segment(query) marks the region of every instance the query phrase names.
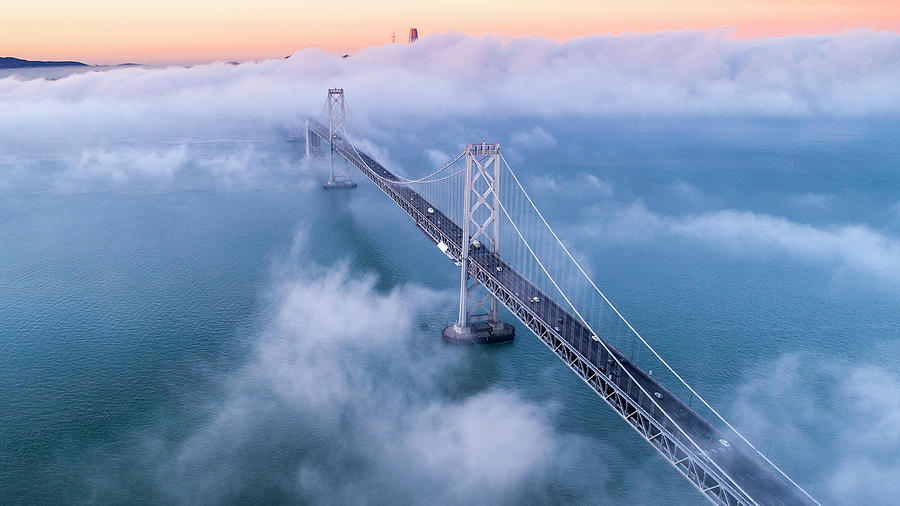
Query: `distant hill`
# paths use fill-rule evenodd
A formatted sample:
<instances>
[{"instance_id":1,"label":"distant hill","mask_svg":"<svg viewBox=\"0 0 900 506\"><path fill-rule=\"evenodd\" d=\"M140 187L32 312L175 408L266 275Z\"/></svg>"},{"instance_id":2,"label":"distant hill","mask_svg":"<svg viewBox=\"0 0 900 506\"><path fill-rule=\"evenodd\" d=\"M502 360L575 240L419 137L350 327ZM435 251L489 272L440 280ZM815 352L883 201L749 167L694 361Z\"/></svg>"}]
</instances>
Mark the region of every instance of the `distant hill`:
<instances>
[{"instance_id":1,"label":"distant hill","mask_svg":"<svg viewBox=\"0 0 900 506\"><path fill-rule=\"evenodd\" d=\"M9 57L0 57L0 69L30 68L39 67L52 67L75 66L89 66L83 63L74 61L32 61Z\"/></svg>"}]
</instances>

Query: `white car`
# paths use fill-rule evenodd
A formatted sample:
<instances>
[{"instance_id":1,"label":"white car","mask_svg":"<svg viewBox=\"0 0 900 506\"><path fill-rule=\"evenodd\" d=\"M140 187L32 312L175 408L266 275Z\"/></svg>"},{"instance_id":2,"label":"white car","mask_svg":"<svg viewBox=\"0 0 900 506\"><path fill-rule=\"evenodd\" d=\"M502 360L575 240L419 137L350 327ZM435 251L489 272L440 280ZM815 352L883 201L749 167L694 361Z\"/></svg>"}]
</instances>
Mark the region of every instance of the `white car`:
<instances>
[{"instance_id":1,"label":"white car","mask_svg":"<svg viewBox=\"0 0 900 506\"><path fill-rule=\"evenodd\" d=\"M555 325L554 329L556 332L560 332L561 331L560 327L556 326Z\"/></svg>"},{"instance_id":2,"label":"white car","mask_svg":"<svg viewBox=\"0 0 900 506\"><path fill-rule=\"evenodd\" d=\"M597 335L591 335L591 337L594 341L599 342L601 341Z\"/></svg>"},{"instance_id":3,"label":"white car","mask_svg":"<svg viewBox=\"0 0 900 506\"><path fill-rule=\"evenodd\" d=\"M538 303L540 302L540 298L536 296L533 296L533 297L529 299L532 303Z\"/></svg>"},{"instance_id":4,"label":"white car","mask_svg":"<svg viewBox=\"0 0 900 506\"><path fill-rule=\"evenodd\" d=\"M663 395L659 392L654 392L654 396L659 399L662 399L663 397Z\"/></svg>"},{"instance_id":5,"label":"white car","mask_svg":"<svg viewBox=\"0 0 900 506\"><path fill-rule=\"evenodd\" d=\"M719 439L719 442L722 446L726 448L730 447L730 443L727 440L723 439Z\"/></svg>"},{"instance_id":6,"label":"white car","mask_svg":"<svg viewBox=\"0 0 900 506\"><path fill-rule=\"evenodd\" d=\"M502 267L501 266L497 266L496 269L497 272L501 272L502 271Z\"/></svg>"},{"instance_id":7,"label":"white car","mask_svg":"<svg viewBox=\"0 0 900 506\"><path fill-rule=\"evenodd\" d=\"M430 207L429 208L428 206L427 211L429 214L434 214L434 208Z\"/></svg>"}]
</instances>

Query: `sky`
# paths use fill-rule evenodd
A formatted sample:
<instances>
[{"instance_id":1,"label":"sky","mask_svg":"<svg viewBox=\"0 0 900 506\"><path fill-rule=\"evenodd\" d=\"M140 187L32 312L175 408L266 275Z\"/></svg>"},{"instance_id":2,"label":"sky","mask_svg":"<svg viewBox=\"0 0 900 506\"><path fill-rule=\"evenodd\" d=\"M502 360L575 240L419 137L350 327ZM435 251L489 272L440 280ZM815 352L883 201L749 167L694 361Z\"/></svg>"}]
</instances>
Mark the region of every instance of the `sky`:
<instances>
[{"instance_id":1,"label":"sky","mask_svg":"<svg viewBox=\"0 0 900 506\"><path fill-rule=\"evenodd\" d=\"M625 2L606 0L441 0L425 2L409 0L304 0L259 0L252 2L229 0L81 0L15 0L3 2L0 25L0 55L31 59L76 60L91 64L144 63L189 63L255 60L285 56L303 48L315 47L334 53L351 53L366 47L389 43L392 32L404 43L410 26L417 27L421 35L456 31L471 35L494 34L511 37L535 35L561 41L596 33L611 34L730 27L735 38L835 33L857 28L900 32L900 2L893 0L636 0Z\"/></svg>"}]
</instances>

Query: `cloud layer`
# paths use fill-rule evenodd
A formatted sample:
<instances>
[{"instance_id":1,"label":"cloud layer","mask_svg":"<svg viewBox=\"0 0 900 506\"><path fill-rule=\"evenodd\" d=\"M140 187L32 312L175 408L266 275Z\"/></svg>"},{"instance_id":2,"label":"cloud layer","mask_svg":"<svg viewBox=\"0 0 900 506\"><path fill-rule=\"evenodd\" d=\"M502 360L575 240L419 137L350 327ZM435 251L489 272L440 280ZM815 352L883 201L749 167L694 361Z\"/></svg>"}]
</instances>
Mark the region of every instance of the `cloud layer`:
<instances>
[{"instance_id":1,"label":"cloud layer","mask_svg":"<svg viewBox=\"0 0 900 506\"><path fill-rule=\"evenodd\" d=\"M618 205L612 210L600 204L589 210L588 223L577 227L575 232L588 236L602 236L607 240L623 242L647 241L668 235L727 249L732 252L765 253L775 252L790 255L803 260L829 263L895 286L900 286L900 241L864 225L853 224L819 227L765 214L727 209L710 211L695 215L665 216L650 210L640 199L629 204Z\"/></svg>"},{"instance_id":2,"label":"cloud layer","mask_svg":"<svg viewBox=\"0 0 900 506\"><path fill-rule=\"evenodd\" d=\"M291 121L298 116L319 113L327 86L344 86L356 111L369 117L412 116L429 117L551 115L759 115L766 116L851 115L898 115L900 100L894 92L900 83L900 35L889 32L854 31L834 35L746 40L734 40L726 29L585 37L562 43L540 38L471 37L459 34L432 35L411 46L392 45L370 48L345 60L314 50L299 51L290 58L237 65L215 64L183 68L133 68L79 74L55 81L0 79L0 99L5 115L4 129L54 119L53 124L100 128L107 122L137 129L175 127L224 119Z\"/></svg>"},{"instance_id":3,"label":"cloud layer","mask_svg":"<svg viewBox=\"0 0 900 506\"><path fill-rule=\"evenodd\" d=\"M409 285L385 292L375 289L376 278L352 273L344 264L325 268L291 258L279 266L269 298L268 324L241 369L224 375L222 395L211 396L199 412L209 414L182 436L171 438L171 431L154 427L139 446L130 448L142 465L124 469L128 476L110 479L124 470L116 462L125 456L120 449L111 465L97 468L93 496L102 502L115 497L134 497L133 483L148 483L149 494L166 502L189 504L270 501L357 504L490 504L546 501L549 491L567 487L566 469L573 470L577 462L595 462L595 473L602 473L598 456L584 453L597 445L579 445L579 437L558 433L552 422L553 409L521 399L516 393L492 387L471 389L468 369L473 355L454 353L434 337L434 331L422 332L417 324L421 314L446 305L452 296ZM566 490L576 496L601 489L584 485ZM306 259L302 238L291 251Z\"/></svg>"},{"instance_id":4,"label":"cloud layer","mask_svg":"<svg viewBox=\"0 0 900 506\"><path fill-rule=\"evenodd\" d=\"M516 118L705 116L710 117L899 117L900 108L900 35L887 32L856 31L827 36L734 40L726 29L587 37L562 43L540 38L471 37L459 34L432 35L411 46L392 45L370 48L345 60L316 50L299 51L290 58L235 65L218 63L187 68L126 68L76 74L56 80L0 78L0 172L5 190L37 186L43 189L75 189L79 180L106 181L114 188L155 177L169 186L177 186L181 175L194 176L203 167L182 171L178 166L184 154L170 144L217 140L260 141L282 140L307 117L321 113L326 87L344 86L351 106L350 122L377 141L381 135L400 135L412 122L491 121ZM539 125L513 134L518 142L553 148L557 140ZM253 179L233 171L206 174L226 186ZM142 144L128 156L128 145ZM37 185L29 179L44 177Z\"/></svg>"},{"instance_id":5,"label":"cloud layer","mask_svg":"<svg viewBox=\"0 0 900 506\"><path fill-rule=\"evenodd\" d=\"M900 450L900 435L896 428L900 420L900 378L891 368L876 364L895 363L898 356L895 345L875 347L881 353L872 362L854 363L844 357L814 352L794 352L766 364L763 370L751 371L751 379L738 390L732 415L770 456L805 470L809 479L816 481L821 500L839 504L862 504L887 505L895 503L900 490L900 468L895 457ZM792 400L788 403L782 402L787 396Z\"/></svg>"}]
</instances>

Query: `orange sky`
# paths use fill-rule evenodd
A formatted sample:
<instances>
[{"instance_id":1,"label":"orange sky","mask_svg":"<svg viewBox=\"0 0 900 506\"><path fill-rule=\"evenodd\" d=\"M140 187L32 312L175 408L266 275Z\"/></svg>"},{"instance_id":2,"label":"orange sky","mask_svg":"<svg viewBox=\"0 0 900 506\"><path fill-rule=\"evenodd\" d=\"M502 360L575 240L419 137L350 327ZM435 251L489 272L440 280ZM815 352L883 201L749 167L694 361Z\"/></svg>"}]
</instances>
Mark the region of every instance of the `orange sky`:
<instances>
[{"instance_id":1,"label":"orange sky","mask_svg":"<svg viewBox=\"0 0 900 506\"><path fill-rule=\"evenodd\" d=\"M455 30L471 34L495 33L510 36L537 34L562 40L593 33L649 32L659 30L732 26L740 38L763 36L836 32L852 28L900 31L900 0L457 0L453 1L435 0L253 0L5 0L0 8L0 56L14 56L31 59L73 59L95 64L130 62L149 63L186 63L216 60L244 60L284 56L302 47L319 47L332 52L351 52L362 47L387 43L392 30L404 42L409 26L417 26L421 35Z\"/></svg>"}]
</instances>

